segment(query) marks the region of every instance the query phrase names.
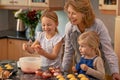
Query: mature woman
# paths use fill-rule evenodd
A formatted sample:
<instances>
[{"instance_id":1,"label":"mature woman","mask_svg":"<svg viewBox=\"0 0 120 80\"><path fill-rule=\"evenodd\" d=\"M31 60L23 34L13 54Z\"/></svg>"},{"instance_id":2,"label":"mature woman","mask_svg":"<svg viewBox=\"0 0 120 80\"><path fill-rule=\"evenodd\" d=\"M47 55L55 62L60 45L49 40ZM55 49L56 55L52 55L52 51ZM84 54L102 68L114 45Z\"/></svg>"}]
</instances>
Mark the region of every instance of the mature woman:
<instances>
[{"instance_id":1,"label":"mature woman","mask_svg":"<svg viewBox=\"0 0 120 80\"><path fill-rule=\"evenodd\" d=\"M66 24L65 35L65 51L63 59L63 64L62 62L63 69L64 71L68 71L72 60L73 55L75 52L75 62L79 62L78 61L81 55L80 54L79 50L79 46L77 42L77 40L78 36L84 32L89 31L93 31L97 32L98 36L99 34L100 40L100 46L101 44L100 48L102 53L102 55L104 58L104 59L108 64L109 65L111 74L112 74L113 80L120 80L118 64L118 59L116 55L113 50L111 43L111 39L110 37L107 29L103 22L99 19L96 18L91 6L90 1L91 0L68 0L68 2L66 2L65 6L65 10L67 13L69 20L70 21Z\"/></svg>"}]
</instances>

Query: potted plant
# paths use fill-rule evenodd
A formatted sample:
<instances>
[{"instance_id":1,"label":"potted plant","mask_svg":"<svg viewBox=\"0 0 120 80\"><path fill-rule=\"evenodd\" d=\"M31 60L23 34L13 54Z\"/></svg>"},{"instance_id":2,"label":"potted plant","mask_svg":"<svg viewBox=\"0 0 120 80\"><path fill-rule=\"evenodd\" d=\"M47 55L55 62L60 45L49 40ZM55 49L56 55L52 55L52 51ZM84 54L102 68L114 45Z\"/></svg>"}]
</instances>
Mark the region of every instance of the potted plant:
<instances>
[{"instance_id":1,"label":"potted plant","mask_svg":"<svg viewBox=\"0 0 120 80\"><path fill-rule=\"evenodd\" d=\"M26 27L27 28L29 29L29 37L30 39L34 39L35 33L35 31L36 27L40 20L41 15L41 11L39 10L35 10L29 9L23 10L22 9L18 10L16 13L15 11L15 15L14 15L16 19L20 19L24 24Z\"/></svg>"}]
</instances>

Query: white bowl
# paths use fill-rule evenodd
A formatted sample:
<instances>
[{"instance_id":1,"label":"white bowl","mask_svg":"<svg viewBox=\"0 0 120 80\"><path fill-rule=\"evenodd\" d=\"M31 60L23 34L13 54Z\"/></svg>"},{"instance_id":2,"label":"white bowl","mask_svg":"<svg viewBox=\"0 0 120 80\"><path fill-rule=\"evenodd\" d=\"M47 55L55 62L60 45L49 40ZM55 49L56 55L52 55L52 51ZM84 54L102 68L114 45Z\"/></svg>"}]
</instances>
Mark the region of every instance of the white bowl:
<instances>
[{"instance_id":1,"label":"white bowl","mask_svg":"<svg viewBox=\"0 0 120 80\"><path fill-rule=\"evenodd\" d=\"M22 57L19 59L19 63L21 70L25 73L35 73L36 70L40 69L40 57Z\"/></svg>"}]
</instances>

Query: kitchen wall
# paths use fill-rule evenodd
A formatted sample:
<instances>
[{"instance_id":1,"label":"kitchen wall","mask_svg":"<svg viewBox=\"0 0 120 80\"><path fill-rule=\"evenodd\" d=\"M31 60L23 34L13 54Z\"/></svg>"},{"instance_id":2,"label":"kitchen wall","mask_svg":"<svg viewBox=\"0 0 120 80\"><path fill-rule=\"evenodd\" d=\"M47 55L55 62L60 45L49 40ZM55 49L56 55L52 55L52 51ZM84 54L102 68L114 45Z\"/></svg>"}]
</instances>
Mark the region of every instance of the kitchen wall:
<instances>
[{"instance_id":1,"label":"kitchen wall","mask_svg":"<svg viewBox=\"0 0 120 80\"><path fill-rule=\"evenodd\" d=\"M109 15L101 14L100 10L98 8L99 3L98 5L99 1L100 0L91 0L93 6L94 12L95 10L96 17L100 18L102 21L103 19L103 21L108 29L113 43L114 41L114 37L115 23L115 16L113 15ZM16 28L16 20L14 18L14 14L13 16L14 11L10 10L0 10L0 30L12 29L15 30ZM66 24L68 20L66 14L65 15L64 11L57 11L57 12L59 19L59 26L58 27L61 34L63 35L65 30L64 31L65 25ZM38 28L37 26L37 30L40 30L39 26Z\"/></svg>"}]
</instances>

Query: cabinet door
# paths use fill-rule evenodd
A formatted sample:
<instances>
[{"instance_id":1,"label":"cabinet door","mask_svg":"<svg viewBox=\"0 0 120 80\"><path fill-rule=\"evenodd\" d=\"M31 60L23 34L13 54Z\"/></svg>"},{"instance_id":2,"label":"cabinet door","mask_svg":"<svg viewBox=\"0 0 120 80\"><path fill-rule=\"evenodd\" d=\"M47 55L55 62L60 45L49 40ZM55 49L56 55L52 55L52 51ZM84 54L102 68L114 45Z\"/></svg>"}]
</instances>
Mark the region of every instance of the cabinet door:
<instances>
[{"instance_id":1,"label":"cabinet door","mask_svg":"<svg viewBox=\"0 0 120 80\"><path fill-rule=\"evenodd\" d=\"M103 0L99 0L99 8L103 10L116 10L117 7L116 6L116 0L114 0L115 2L114 4L112 1L113 0L105 0L107 1Z\"/></svg>"},{"instance_id":2,"label":"cabinet door","mask_svg":"<svg viewBox=\"0 0 120 80\"><path fill-rule=\"evenodd\" d=\"M28 0L14 0L14 5L17 5L20 6L18 5L23 6L28 6Z\"/></svg>"},{"instance_id":3,"label":"cabinet door","mask_svg":"<svg viewBox=\"0 0 120 80\"><path fill-rule=\"evenodd\" d=\"M115 45L114 46L115 52L118 56L119 62L119 67L120 65L120 30L119 32L120 28L120 16L117 16L115 20L115 37L114 41ZM120 71L120 66L119 69Z\"/></svg>"},{"instance_id":4,"label":"cabinet door","mask_svg":"<svg viewBox=\"0 0 120 80\"><path fill-rule=\"evenodd\" d=\"M14 1L12 0L1 0L1 5L13 5Z\"/></svg>"},{"instance_id":5,"label":"cabinet door","mask_svg":"<svg viewBox=\"0 0 120 80\"><path fill-rule=\"evenodd\" d=\"M13 5L11 6L16 5L26 6L25 5L27 6L28 4L28 0L1 0L1 5Z\"/></svg>"},{"instance_id":6,"label":"cabinet door","mask_svg":"<svg viewBox=\"0 0 120 80\"><path fill-rule=\"evenodd\" d=\"M103 13L110 14L116 14L117 4L117 0L99 0L99 8Z\"/></svg>"},{"instance_id":7,"label":"cabinet door","mask_svg":"<svg viewBox=\"0 0 120 80\"><path fill-rule=\"evenodd\" d=\"M29 0L29 6L36 7L38 7L42 9L46 8L50 8L53 9L51 8L55 9L59 9L57 10L62 9L63 9L63 8L65 1L66 0Z\"/></svg>"},{"instance_id":8,"label":"cabinet door","mask_svg":"<svg viewBox=\"0 0 120 80\"><path fill-rule=\"evenodd\" d=\"M0 39L0 60L7 60L7 39Z\"/></svg>"},{"instance_id":9,"label":"cabinet door","mask_svg":"<svg viewBox=\"0 0 120 80\"><path fill-rule=\"evenodd\" d=\"M19 59L22 55L22 44L21 40L9 39L8 40L8 59L13 60L19 60Z\"/></svg>"}]
</instances>

